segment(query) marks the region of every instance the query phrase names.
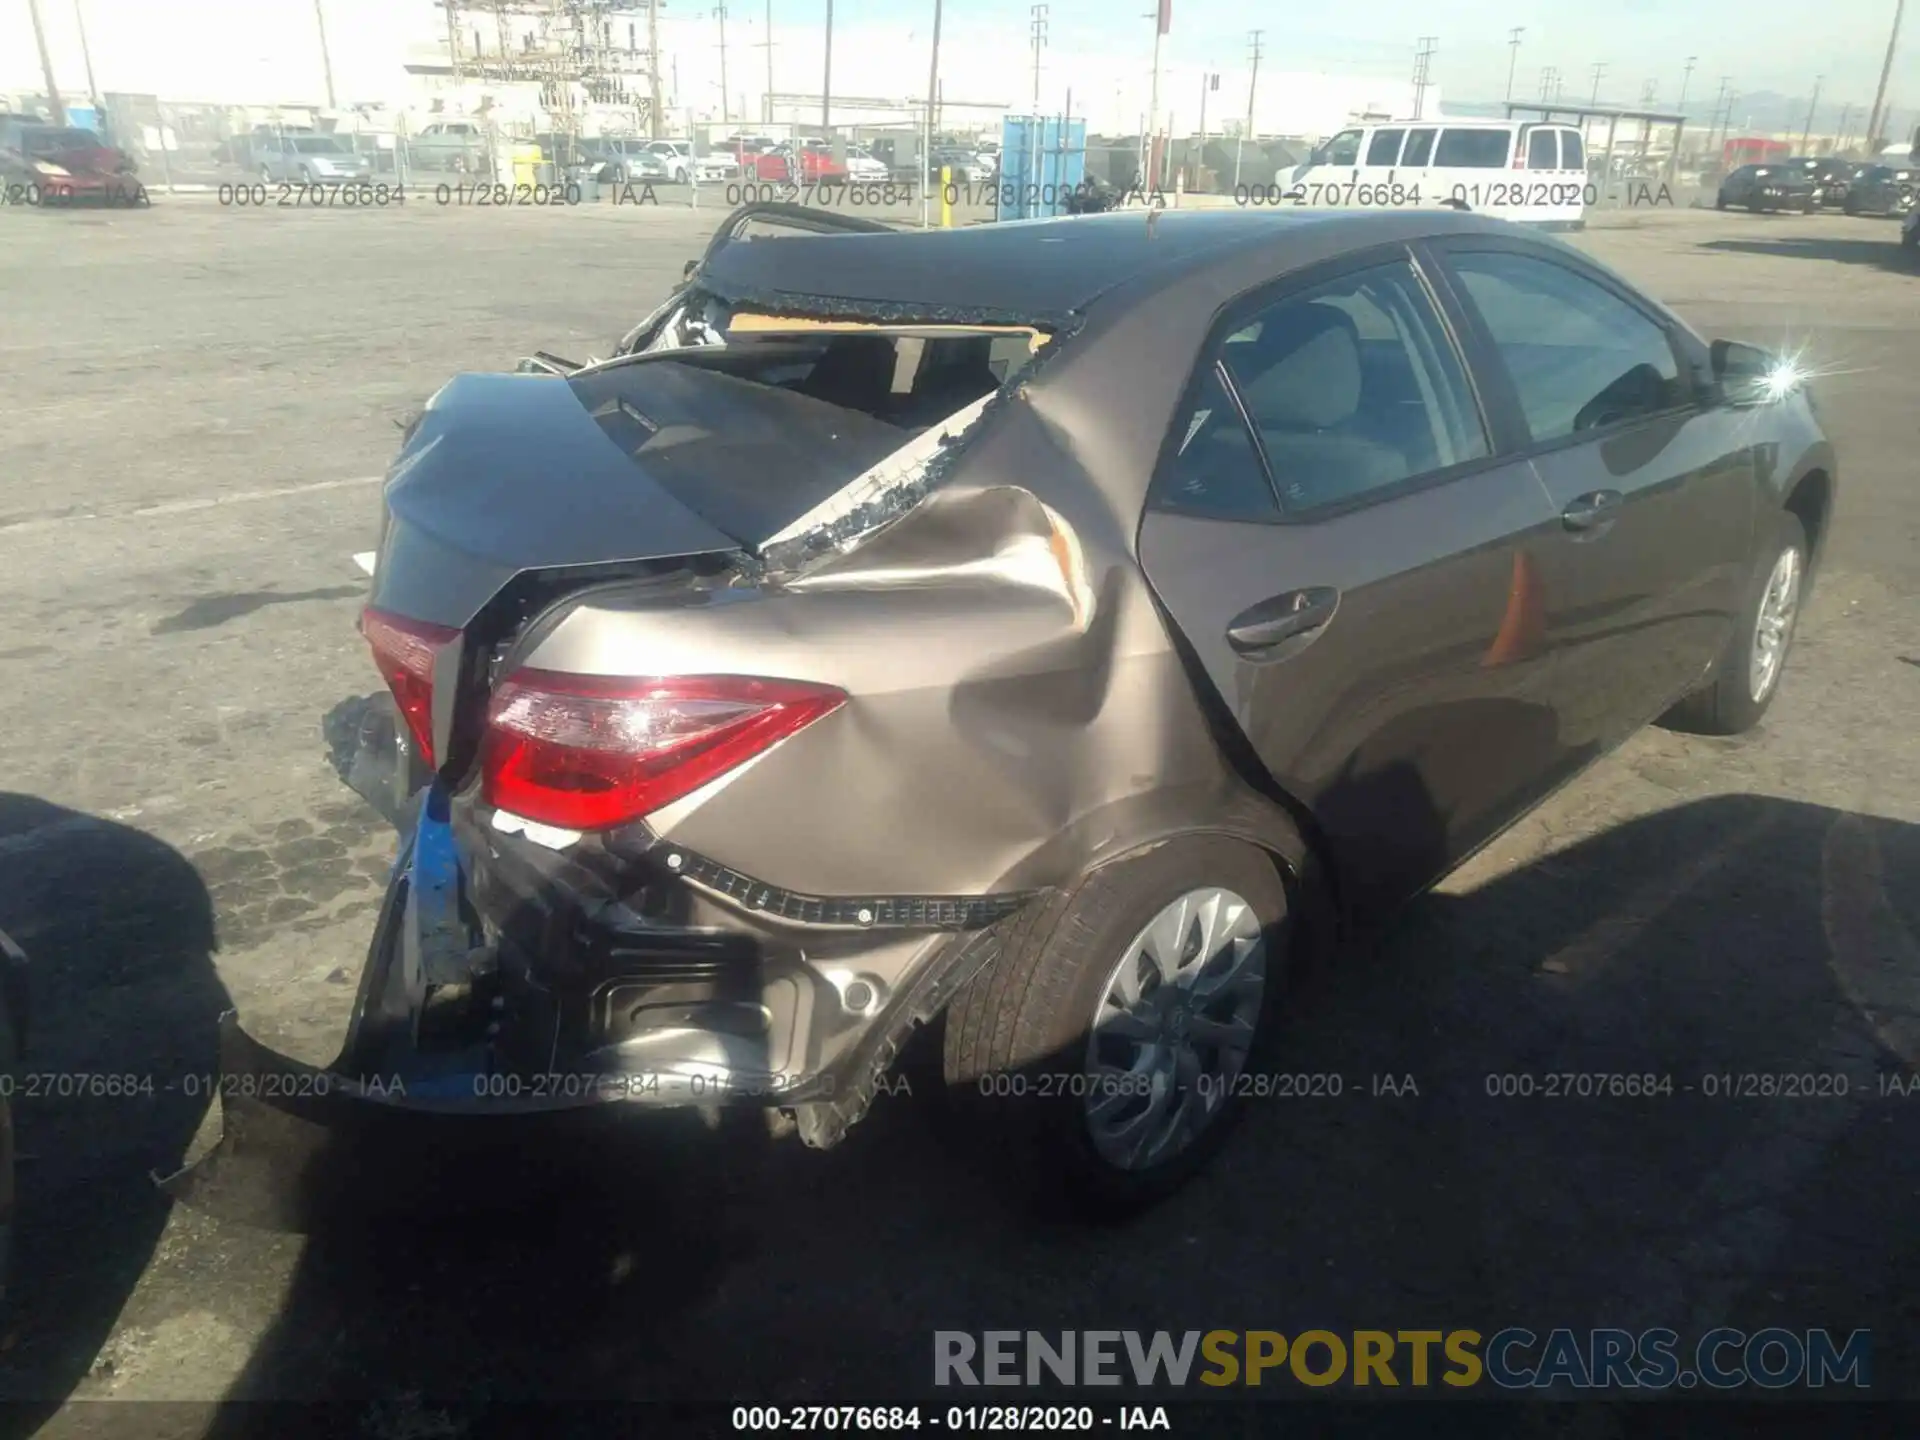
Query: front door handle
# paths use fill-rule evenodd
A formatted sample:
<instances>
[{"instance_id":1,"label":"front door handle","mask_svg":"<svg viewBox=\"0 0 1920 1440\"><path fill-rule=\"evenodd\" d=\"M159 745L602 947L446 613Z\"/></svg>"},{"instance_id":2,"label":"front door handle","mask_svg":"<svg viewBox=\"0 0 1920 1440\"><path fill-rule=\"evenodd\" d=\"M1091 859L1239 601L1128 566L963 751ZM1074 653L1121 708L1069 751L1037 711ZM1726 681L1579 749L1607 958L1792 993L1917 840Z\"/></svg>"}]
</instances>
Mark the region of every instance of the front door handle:
<instances>
[{"instance_id":1,"label":"front door handle","mask_svg":"<svg viewBox=\"0 0 1920 1440\"><path fill-rule=\"evenodd\" d=\"M1239 653L1248 654L1270 649L1284 642L1320 629L1332 619L1338 606L1339 592L1331 587L1313 587L1284 593L1261 602L1243 612L1231 622L1226 632L1229 644Z\"/></svg>"},{"instance_id":2,"label":"front door handle","mask_svg":"<svg viewBox=\"0 0 1920 1440\"><path fill-rule=\"evenodd\" d=\"M1570 531L1591 531L1604 525L1616 517L1623 500L1622 492L1611 490L1601 490L1581 495L1568 504L1562 513L1563 526Z\"/></svg>"}]
</instances>

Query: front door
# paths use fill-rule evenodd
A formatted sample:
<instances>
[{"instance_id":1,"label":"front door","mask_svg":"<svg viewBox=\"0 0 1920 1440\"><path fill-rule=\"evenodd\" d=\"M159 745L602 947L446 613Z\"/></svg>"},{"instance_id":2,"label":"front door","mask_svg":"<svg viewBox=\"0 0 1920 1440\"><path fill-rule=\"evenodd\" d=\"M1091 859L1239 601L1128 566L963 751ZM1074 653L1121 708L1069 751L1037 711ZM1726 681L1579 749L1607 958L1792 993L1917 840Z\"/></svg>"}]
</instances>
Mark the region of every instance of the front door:
<instances>
[{"instance_id":1,"label":"front door","mask_svg":"<svg viewBox=\"0 0 1920 1440\"><path fill-rule=\"evenodd\" d=\"M1725 645L1745 594L1756 502L1749 419L1718 404L1670 323L1598 273L1532 245L1460 238L1439 247L1489 351L1490 390L1507 385L1524 426L1527 452L1561 518L1561 534L1535 552L1550 644L1560 653L1567 741L1576 748L1616 745L1695 685Z\"/></svg>"},{"instance_id":2,"label":"front door","mask_svg":"<svg viewBox=\"0 0 1920 1440\"><path fill-rule=\"evenodd\" d=\"M1332 848L1348 903L1363 909L1390 904L1429 883L1542 793L1560 748L1552 705L1553 682L1524 575L1526 549L1552 536L1560 521L1528 463L1497 454L1458 345L1407 251L1391 249L1251 294L1229 308L1201 356L1161 462L1138 544L1144 570L1215 697L1271 780L1312 811Z\"/></svg>"}]
</instances>

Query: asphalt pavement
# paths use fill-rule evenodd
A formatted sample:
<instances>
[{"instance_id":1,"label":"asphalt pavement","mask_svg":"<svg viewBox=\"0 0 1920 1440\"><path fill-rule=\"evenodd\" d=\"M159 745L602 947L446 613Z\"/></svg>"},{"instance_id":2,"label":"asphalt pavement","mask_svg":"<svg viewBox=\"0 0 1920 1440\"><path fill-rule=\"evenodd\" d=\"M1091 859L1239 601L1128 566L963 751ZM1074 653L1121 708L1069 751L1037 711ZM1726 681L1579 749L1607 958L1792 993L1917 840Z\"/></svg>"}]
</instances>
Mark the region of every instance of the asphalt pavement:
<instances>
[{"instance_id":1,"label":"asphalt pavement","mask_svg":"<svg viewBox=\"0 0 1920 1440\"><path fill-rule=\"evenodd\" d=\"M1637 208L1607 214L1575 242L1663 298L1705 332L1803 351L1839 454L1840 499L1827 559L1776 706L1761 732L1729 742L1645 732L1554 799L1303 997L1285 1037L1300 1072L1343 1076L1339 1098L1256 1100L1226 1156L1172 1203L1122 1230L1066 1231L1023 1219L959 1163L918 1099L894 1097L828 1154L742 1136L648 1137L569 1202L507 1217L467 1215L458 1197L395 1232L272 1236L169 1207L150 1182L218 1130L207 1087L215 1016L234 1005L266 1043L319 1064L334 1052L393 849L391 832L338 778L334 743L378 683L353 623L365 584L349 557L374 546L379 479L407 415L449 375L543 349L585 359L654 305L708 236L722 206L246 208L170 196L134 212L0 212L0 921L37 959L34 1071L150 1078L127 1094L18 1098L22 1201L12 1310L0 1335L0 1398L25 1402L47 1436L157 1432L157 1410L106 1418L87 1399L172 1400L183 1425L221 1397L350 1399L379 1434L427 1434L464 1404L546 1397L841 1401L927 1393L934 1329L1445 1328L1760 1325L1873 1330L1875 1395L1920 1395L1920 1101L1886 1089L1920 1054L1920 407L1920 278L1886 221ZM1567 1071L1669 1074L1676 1093L1642 1099L1500 1097L1487 1077ZM1724 1098L1712 1076L1829 1075L1818 1098Z\"/></svg>"}]
</instances>

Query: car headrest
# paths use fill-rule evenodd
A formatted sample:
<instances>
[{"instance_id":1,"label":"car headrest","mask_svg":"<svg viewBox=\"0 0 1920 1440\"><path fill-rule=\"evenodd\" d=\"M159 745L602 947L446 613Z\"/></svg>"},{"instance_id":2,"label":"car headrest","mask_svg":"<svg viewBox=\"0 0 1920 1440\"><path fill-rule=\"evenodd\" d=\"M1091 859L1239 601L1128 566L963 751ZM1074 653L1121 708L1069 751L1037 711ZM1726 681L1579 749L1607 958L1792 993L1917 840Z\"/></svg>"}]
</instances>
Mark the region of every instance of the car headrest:
<instances>
[{"instance_id":1,"label":"car headrest","mask_svg":"<svg viewBox=\"0 0 1920 1440\"><path fill-rule=\"evenodd\" d=\"M1329 429L1349 418L1360 405L1362 381L1358 330L1350 315L1328 304L1292 305L1264 318L1258 338L1246 344L1247 357L1230 360L1243 399L1259 426L1303 430Z\"/></svg>"}]
</instances>

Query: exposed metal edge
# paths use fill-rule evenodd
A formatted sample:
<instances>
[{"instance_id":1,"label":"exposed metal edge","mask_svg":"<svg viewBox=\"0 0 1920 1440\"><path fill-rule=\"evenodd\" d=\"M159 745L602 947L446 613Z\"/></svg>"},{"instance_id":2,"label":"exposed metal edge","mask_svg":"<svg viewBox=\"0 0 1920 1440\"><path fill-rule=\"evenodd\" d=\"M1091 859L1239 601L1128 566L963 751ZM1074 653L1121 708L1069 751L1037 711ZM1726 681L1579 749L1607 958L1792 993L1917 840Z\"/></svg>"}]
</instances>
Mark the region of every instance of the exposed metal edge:
<instances>
[{"instance_id":1,"label":"exposed metal edge","mask_svg":"<svg viewBox=\"0 0 1920 1440\"><path fill-rule=\"evenodd\" d=\"M668 871L709 893L751 912L798 925L857 930L881 929L960 932L984 929L1020 909L1039 891L1027 891L980 895L931 895L830 897L806 895L772 886L683 848L667 844L656 851Z\"/></svg>"}]
</instances>

